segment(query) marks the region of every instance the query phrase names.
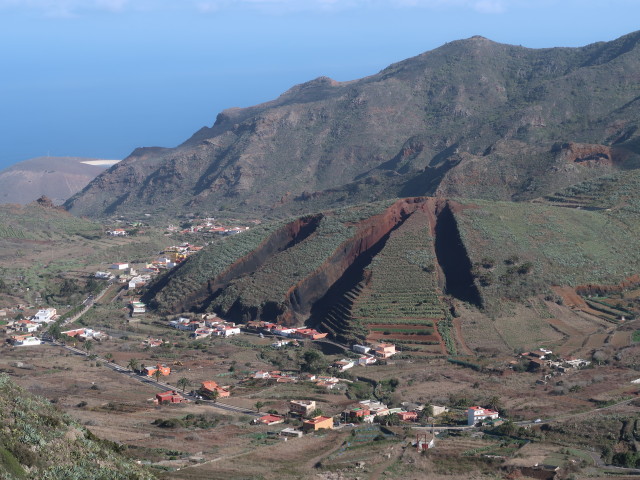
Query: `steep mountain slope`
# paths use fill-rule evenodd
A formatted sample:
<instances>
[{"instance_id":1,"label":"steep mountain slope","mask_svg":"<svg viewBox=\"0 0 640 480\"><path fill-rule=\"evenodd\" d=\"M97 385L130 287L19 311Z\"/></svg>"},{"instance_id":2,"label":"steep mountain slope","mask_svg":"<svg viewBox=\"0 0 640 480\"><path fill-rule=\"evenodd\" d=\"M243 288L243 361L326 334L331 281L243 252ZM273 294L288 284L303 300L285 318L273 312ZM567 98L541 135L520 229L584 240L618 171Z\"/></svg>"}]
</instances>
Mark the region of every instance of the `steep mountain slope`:
<instances>
[{"instance_id":1,"label":"steep mountain slope","mask_svg":"<svg viewBox=\"0 0 640 480\"><path fill-rule=\"evenodd\" d=\"M84 427L75 422L59 411L45 399L33 396L13 383L6 374L0 374L0 435L0 476L6 480L23 479L54 480L63 479L101 479L118 480L151 479L155 477L119 454L117 444L99 440Z\"/></svg>"},{"instance_id":2,"label":"steep mountain slope","mask_svg":"<svg viewBox=\"0 0 640 480\"><path fill-rule=\"evenodd\" d=\"M456 348L447 342L447 329L452 328L450 313L463 301L492 314L501 313L504 302L520 302L539 294L552 298L554 285L606 290L616 285L637 283L640 269L640 219L637 206L637 170L581 184L566 192L583 192L582 205L589 206L588 194L605 190L596 209L567 208L539 198L535 203L414 197L390 202L380 202L304 216L288 222L267 225L210 245L152 284L143 299L164 314L186 311L213 311L236 321L265 320L291 325L308 324L342 340L385 339L408 343L415 350L436 353Z\"/></svg>"},{"instance_id":3,"label":"steep mountain slope","mask_svg":"<svg viewBox=\"0 0 640 480\"><path fill-rule=\"evenodd\" d=\"M577 48L530 49L496 43L481 37L452 42L432 51L392 65L377 74L351 82L338 82L323 77L292 88L271 102L249 108L224 110L211 128L203 128L182 145L174 149L142 148L103 174L65 204L75 214L103 215L147 209L169 213L180 211L211 212L222 208L236 212L285 214L308 212L323 208L387 198L432 194L465 196L507 200L535 198L589 178L638 165L639 86L640 64L640 31L614 41Z\"/></svg>"},{"instance_id":4,"label":"steep mountain slope","mask_svg":"<svg viewBox=\"0 0 640 480\"><path fill-rule=\"evenodd\" d=\"M44 195L50 198L56 205L60 205L71 196L79 191L104 170L116 162L111 160L100 160L78 157L39 157L20 162L0 172L0 203L6 203L27 204Z\"/></svg>"}]
</instances>

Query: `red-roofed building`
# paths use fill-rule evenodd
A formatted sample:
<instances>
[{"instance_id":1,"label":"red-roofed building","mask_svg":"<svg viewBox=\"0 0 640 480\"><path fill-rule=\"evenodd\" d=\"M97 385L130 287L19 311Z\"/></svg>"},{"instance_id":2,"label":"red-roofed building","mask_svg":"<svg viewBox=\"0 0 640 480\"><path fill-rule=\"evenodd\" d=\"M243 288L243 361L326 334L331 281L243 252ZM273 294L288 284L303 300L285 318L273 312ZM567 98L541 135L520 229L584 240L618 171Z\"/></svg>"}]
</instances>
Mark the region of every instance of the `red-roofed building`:
<instances>
[{"instance_id":1,"label":"red-roofed building","mask_svg":"<svg viewBox=\"0 0 640 480\"><path fill-rule=\"evenodd\" d=\"M314 329L303 328L295 330L290 336L294 338L316 340L324 338L329 334L325 333L321 333Z\"/></svg>"},{"instance_id":2,"label":"red-roofed building","mask_svg":"<svg viewBox=\"0 0 640 480\"><path fill-rule=\"evenodd\" d=\"M468 420L468 425L474 425L487 419L496 419L499 417L499 413L496 411L478 406L472 406L467 410Z\"/></svg>"},{"instance_id":3,"label":"red-roofed building","mask_svg":"<svg viewBox=\"0 0 640 480\"><path fill-rule=\"evenodd\" d=\"M220 386L214 381L206 381L201 383L200 392L205 396L210 397L225 398L230 396L229 390L224 388Z\"/></svg>"},{"instance_id":4,"label":"red-roofed building","mask_svg":"<svg viewBox=\"0 0 640 480\"><path fill-rule=\"evenodd\" d=\"M408 411L410 412L398 412L397 414L401 421L404 421L408 422L409 421L414 422L418 420L418 416L417 412L413 411Z\"/></svg>"},{"instance_id":5,"label":"red-roofed building","mask_svg":"<svg viewBox=\"0 0 640 480\"><path fill-rule=\"evenodd\" d=\"M304 420L302 428L304 432L320 430L321 429L333 429L333 417L318 416L308 420Z\"/></svg>"},{"instance_id":6,"label":"red-roofed building","mask_svg":"<svg viewBox=\"0 0 640 480\"><path fill-rule=\"evenodd\" d=\"M188 401L183 397L175 390L171 390L165 392L156 394L156 403L161 404L172 403L180 403Z\"/></svg>"},{"instance_id":7,"label":"red-roofed building","mask_svg":"<svg viewBox=\"0 0 640 480\"><path fill-rule=\"evenodd\" d=\"M152 376L156 373L155 372L159 370L161 375L165 376L169 375L171 371L170 367L169 367L165 365L157 365L155 366L147 366L143 368L143 372L148 376Z\"/></svg>"},{"instance_id":8,"label":"red-roofed building","mask_svg":"<svg viewBox=\"0 0 640 480\"><path fill-rule=\"evenodd\" d=\"M255 423L260 423L266 425L273 425L281 423L285 420L283 416L272 414L268 414L256 419L255 418Z\"/></svg>"}]
</instances>

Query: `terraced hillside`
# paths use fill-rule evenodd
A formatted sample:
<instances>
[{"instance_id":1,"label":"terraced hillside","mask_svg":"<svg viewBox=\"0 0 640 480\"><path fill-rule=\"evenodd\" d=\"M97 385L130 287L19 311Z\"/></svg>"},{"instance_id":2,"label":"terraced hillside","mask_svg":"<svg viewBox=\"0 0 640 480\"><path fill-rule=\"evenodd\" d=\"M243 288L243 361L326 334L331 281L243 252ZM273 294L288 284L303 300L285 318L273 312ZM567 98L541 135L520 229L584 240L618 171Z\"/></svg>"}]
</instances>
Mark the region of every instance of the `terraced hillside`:
<instances>
[{"instance_id":1,"label":"terraced hillside","mask_svg":"<svg viewBox=\"0 0 640 480\"><path fill-rule=\"evenodd\" d=\"M438 287L437 260L435 256L434 242L427 212L423 209L418 209L397 229L392 232L384 247L365 270L366 285L353 304L353 319L364 326L368 332L367 341L391 341L413 349L440 353L441 339L437 331L437 322L444 317L444 307L439 297L442 293Z\"/></svg>"},{"instance_id":2,"label":"terraced hillside","mask_svg":"<svg viewBox=\"0 0 640 480\"><path fill-rule=\"evenodd\" d=\"M152 285L144 299L162 312L213 311L239 322L258 319L293 325L305 324L319 329L344 342L391 341L418 355L454 353L459 346L466 350L460 334L460 320L452 320L462 302L494 317L504 314L512 302L524 302L538 294L550 301L561 297L556 287L560 286L595 294L640 284L640 219L631 195L627 198L624 193L633 189L637 176L630 171L623 181L605 178L593 183L598 188L605 184L610 200L596 209L565 208L544 203L446 200L441 198L416 197L324 212L281 223L262 226L209 247ZM589 313L609 323L628 313L615 306L591 303ZM584 198L583 206L593 205Z\"/></svg>"}]
</instances>

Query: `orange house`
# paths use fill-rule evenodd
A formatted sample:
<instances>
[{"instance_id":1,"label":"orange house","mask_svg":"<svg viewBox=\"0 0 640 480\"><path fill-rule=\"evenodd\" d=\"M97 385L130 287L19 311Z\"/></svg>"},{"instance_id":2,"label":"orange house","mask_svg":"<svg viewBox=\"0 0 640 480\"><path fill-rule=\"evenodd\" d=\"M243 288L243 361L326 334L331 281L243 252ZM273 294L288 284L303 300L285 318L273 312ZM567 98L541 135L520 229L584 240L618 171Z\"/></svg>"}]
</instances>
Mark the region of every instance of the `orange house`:
<instances>
[{"instance_id":1,"label":"orange house","mask_svg":"<svg viewBox=\"0 0 640 480\"><path fill-rule=\"evenodd\" d=\"M375 346L374 351L375 355L384 358L388 358L396 353L395 345L382 343Z\"/></svg>"},{"instance_id":2,"label":"orange house","mask_svg":"<svg viewBox=\"0 0 640 480\"><path fill-rule=\"evenodd\" d=\"M303 421L302 428L304 432L320 430L321 429L333 429L333 417L318 416L308 420Z\"/></svg>"},{"instance_id":3,"label":"orange house","mask_svg":"<svg viewBox=\"0 0 640 480\"><path fill-rule=\"evenodd\" d=\"M156 401L158 404L173 403L181 403L186 401L177 391L172 390L156 394Z\"/></svg>"},{"instance_id":4,"label":"orange house","mask_svg":"<svg viewBox=\"0 0 640 480\"><path fill-rule=\"evenodd\" d=\"M230 391L220 386L214 381L205 381L201 383L200 392L206 396L212 396L213 392L217 392L217 398L225 398L230 396Z\"/></svg>"},{"instance_id":5,"label":"orange house","mask_svg":"<svg viewBox=\"0 0 640 480\"><path fill-rule=\"evenodd\" d=\"M156 371L160 371L161 375L166 376L168 376L171 372L171 368L165 365L159 365L159 364L155 366L150 366L144 367L143 372L148 376L152 376L154 375Z\"/></svg>"}]
</instances>

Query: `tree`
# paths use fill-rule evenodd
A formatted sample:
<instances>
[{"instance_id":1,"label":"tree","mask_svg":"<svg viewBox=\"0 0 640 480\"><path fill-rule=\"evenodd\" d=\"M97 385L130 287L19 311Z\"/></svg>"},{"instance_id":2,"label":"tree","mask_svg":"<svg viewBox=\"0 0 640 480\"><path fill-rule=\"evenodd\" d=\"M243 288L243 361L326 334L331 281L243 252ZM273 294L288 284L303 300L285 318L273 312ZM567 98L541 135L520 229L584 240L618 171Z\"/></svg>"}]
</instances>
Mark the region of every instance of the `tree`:
<instances>
[{"instance_id":1,"label":"tree","mask_svg":"<svg viewBox=\"0 0 640 480\"><path fill-rule=\"evenodd\" d=\"M400 418L398 414L397 413L393 413L391 414L382 416L378 416L380 425L386 426L399 425L400 423Z\"/></svg>"},{"instance_id":2,"label":"tree","mask_svg":"<svg viewBox=\"0 0 640 480\"><path fill-rule=\"evenodd\" d=\"M301 369L308 372L313 373L318 373L322 371L326 368L328 364L324 355L316 350L309 350L304 353L303 358L303 364L301 365Z\"/></svg>"},{"instance_id":3,"label":"tree","mask_svg":"<svg viewBox=\"0 0 640 480\"><path fill-rule=\"evenodd\" d=\"M255 407L258 412L264 407L264 403L262 401L258 401L255 403Z\"/></svg>"},{"instance_id":4,"label":"tree","mask_svg":"<svg viewBox=\"0 0 640 480\"><path fill-rule=\"evenodd\" d=\"M55 322L51 324L51 325L48 329L48 333L53 339L57 340L62 336L60 326L57 322Z\"/></svg>"},{"instance_id":5,"label":"tree","mask_svg":"<svg viewBox=\"0 0 640 480\"><path fill-rule=\"evenodd\" d=\"M216 402L219 396L219 394L218 390L215 389L208 394L208 395L213 402ZM260 403L259 401L258 403Z\"/></svg>"},{"instance_id":6,"label":"tree","mask_svg":"<svg viewBox=\"0 0 640 480\"><path fill-rule=\"evenodd\" d=\"M128 368L132 371L137 371L139 367L139 363L137 359L133 358L131 358L128 363Z\"/></svg>"},{"instance_id":7,"label":"tree","mask_svg":"<svg viewBox=\"0 0 640 480\"><path fill-rule=\"evenodd\" d=\"M181 377L177 382L177 386L180 388L182 388L183 392L185 391L187 387L191 385L191 383L189 379L185 377Z\"/></svg>"},{"instance_id":8,"label":"tree","mask_svg":"<svg viewBox=\"0 0 640 480\"><path fill-rule=\"evenodd\" d=\"M84 343L84 349L88 352L90 352L93 348L93 342L90 340L86 340Z\"/></svg>"},{"instance_id":9,"label":"tree","mask_svg":"<svg viewBox=\"0 0 640 480\"><path fill-rule=\"evenodd\" d=\"M499 396L495 395L488 400L487 407L494 410L499 411L502 407L502 402Z\"/></svg>"},{"instance_id":10,"label":"tree","mask_svg":"<svg viewBox=\"0 0 640 480\"><path fill-rule=\"evenodd\" d=\"M104 355L104 356L107 361L112 362L114 357L112 353L110 352L109 352Z\"/></svg>"},{"instance_id":11,"label":"tree","mask_svg":"<svg viewBox=\"0 0 640 480\"><path fill-rule=\"evenodd\" d=\"M433 417L434 409L433 411L433 406L429 404L425 404L423 408L419 413L418 417L420 422L423 423L427 423L430 417Z\"/></svg>"},{"instance_id":12,"label":"tree","mask_svg":"<svg viewBox=\"0 0 640 480\"><path fill-rule=\"evenodd\" d=\"M153 373L153 377L155 378L156 382L159 382L160 377L162 376L162 372L161 372L160 368L156 368L156 369Z\"/></svg>"}]
</instances>

